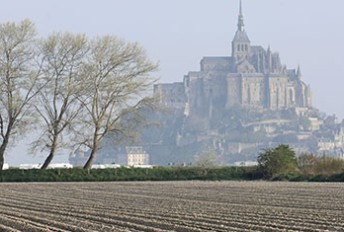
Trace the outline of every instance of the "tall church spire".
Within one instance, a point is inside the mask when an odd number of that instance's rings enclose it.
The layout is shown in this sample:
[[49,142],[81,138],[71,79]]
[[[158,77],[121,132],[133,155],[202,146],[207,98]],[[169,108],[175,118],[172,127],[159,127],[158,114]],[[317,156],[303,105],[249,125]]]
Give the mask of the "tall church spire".
[[239,31],[243,31],[244,29],[244,20],[242,10],[242,1],[240,0],[239,14],[238,19],[238,29]]
[[250,41],[244,29],[244,23],[242,9],[242,1],[240,0],[239,12],[238,21],[238,25],[237,23],[238,28],[232,41],[232,57],[235,57],[238,61],[243,59],[244,58],[249,56],[251,48],[250,43]]

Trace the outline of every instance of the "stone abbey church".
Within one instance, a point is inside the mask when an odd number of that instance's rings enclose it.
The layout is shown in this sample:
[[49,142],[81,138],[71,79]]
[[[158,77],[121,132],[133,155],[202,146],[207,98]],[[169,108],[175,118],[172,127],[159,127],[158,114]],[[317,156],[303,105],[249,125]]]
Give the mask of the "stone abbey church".
[[200,71],[190,72],[184,77],[184,81],[170,84],[157,84],[154,89],[155,93],[162,95],[162,103],[168,107],[185,108],[185,113],[206,114],[210,117],[218,109],[228,109],[234,106],[238,106],[258,110],[280,110],[292,108],[310,108],[312,100],[310,87],[301,80],[301,75],[300,68],[294,69],[289,69],[284,65],[281,64],[279,54],[271,52],[270,47],[266,50],[261,46],[251,45],[251,42],[244,28],[244,19],[240,1],[240,7],[238,19],[237,30],[232,41],[232,53],[230,57],[204,57],[201,61]]

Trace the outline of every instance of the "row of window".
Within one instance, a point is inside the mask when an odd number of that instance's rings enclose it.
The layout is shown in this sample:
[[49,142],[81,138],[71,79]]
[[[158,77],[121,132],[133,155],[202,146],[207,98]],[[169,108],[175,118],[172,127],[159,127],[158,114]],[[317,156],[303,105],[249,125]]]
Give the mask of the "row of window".
[[142,158],[135,157],[137,158],[128,158],[128,162],[131,163],[132,162],[136,162],[134,163],[139,162],[144,163],[148,161],[148,157],[143,157],[145,158],[141,157]]
[[237,50],[240,51],[248,51],[248,45],[246,44],[238,44],[237,46]]

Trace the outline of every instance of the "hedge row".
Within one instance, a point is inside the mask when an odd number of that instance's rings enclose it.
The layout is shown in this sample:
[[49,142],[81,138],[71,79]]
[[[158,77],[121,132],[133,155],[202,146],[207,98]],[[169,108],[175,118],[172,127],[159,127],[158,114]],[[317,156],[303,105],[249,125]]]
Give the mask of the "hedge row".
[[62,181],[159,181],[182,180],[244,180],[255,179],[254,168],[250,167],[216,167],[212,168],[190,167],[165,167],[143,168],[126,168],[108,169],[97,169],[85,170],[80,168],[66,169],[51,169],[45,170],[33,169],[27,170],[13,169],[5,170],[0,172],[0,182],[39,182]]
[[342,173],[330,175],[321,175],[309,176],[293,174],[283,174],[276,176],[270,180],[277,181],[299,181],[318,182],[344,182],[344,172]]
[[[34,169],[28,170],[12,169],[0,171],[0,182],[65,182],[72,181],[76,182],[83,181],[161,181],[184,180],[256,180],[263,179],[263,175],[254,167],[215,167],[211,168],[197,167],[165,167],[143,168],[123,168],[110,169],[97,169],[85,170],[80,168],[66,169],[52,169],[44,170]],[[311,177],[293,174],[283,174],[275,177],[271,180],[280,181],[327,181],[344,182],[344,173],[328,176],[323,176],[319,175]]]

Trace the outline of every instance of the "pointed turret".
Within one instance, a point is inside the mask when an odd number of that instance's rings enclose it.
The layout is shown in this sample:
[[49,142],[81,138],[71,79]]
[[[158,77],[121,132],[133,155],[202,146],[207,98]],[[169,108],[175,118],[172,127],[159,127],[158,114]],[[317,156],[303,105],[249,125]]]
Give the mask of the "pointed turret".
[[298,79],[301,79],[302,74],[301,73],[300,65],[299,64],[297,70],[296,74]]
[[267,60],[268,58],[267,63],[268,61],[267,66],[268,66],[267,70],[268,68],[268,73],[271,73],[272,71],[272,56],[270,46],[269,44],[267,51]]
[[260,73],[261,71],[261,59],[260,61],[261,54],[261,50],[259,50],[257,56],[257,72]]

